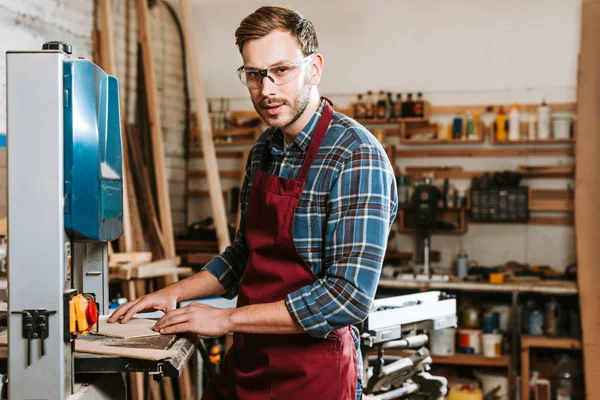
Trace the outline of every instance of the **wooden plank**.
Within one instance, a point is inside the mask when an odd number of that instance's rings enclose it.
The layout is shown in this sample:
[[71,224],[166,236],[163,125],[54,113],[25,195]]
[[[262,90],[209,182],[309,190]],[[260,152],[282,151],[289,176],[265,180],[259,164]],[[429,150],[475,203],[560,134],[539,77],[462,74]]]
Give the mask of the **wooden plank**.
[[561,226],[574,226],[574,218],[572,214],[567,215],[553,216],[530,216],[528,224],[533,225],[538,225]]
[[131,270],[131,277],[137,279],[142,279],[152,277],[159,275],[165,275],[160,272],[167,270],[171,273],[174,273],[173,268],[176,268],[180,263],[180,257],[174,257],[167,259],[159,260],[151,263],[135,265]]
[[166,400],[175,400],[172,381],[171,378],[167,377],[161,380],[161,382],[162,388],[163,386],[164,398]]
[[192,400],[192,391],[190,367],[184,368],[181,374],[178,379],[178,383],[180,392],[179,399],[182,400]]
[[[431,106],[430,113],[433,114],[463,114],[467,111],[483,113],[486,112],[487,108],[491,106],[496,111],[500,105],[482,105],[467,105],[445,106]],[[547,105],[554,111],[576,111],[576,103],[552,103]],[[540,104],[519,104],[520,111],[527,112],[536,112]],[[506,104],[501,106],[503,106],[505,110],[509,110],[512,106],[512,104]]]
[[158,217],[156,213],[154,197],[151,188],[150,178],[144,160],[141,148],[142,148],[133,125],[128,125],[127,130],[131,144],[130,149],[131,163],[136,171],[135,179],[135,183],[138,189],[138,197],[143,215],[144,219],[144,230],[149,244],[155,259],[160,259],[166,257],[166,246],[163,233],[158,221]]
[[160,224],[165,245],[165,253],[166,257],[173,257],[175,252],[173,226],[165,163],[162,126],[161,122],[157,87],[155,79],[155,73],[153,51],[151,44],[150,21],[148,6],[147,1],[138,1],[138,42],[140,43],[143,63],[149,125],[152,139],[152,149],[156,182]]
[[217,256],[217,254],[213,253],[189,253],[182,256],[185,257],[186,263],[187,264],[206,264],[212,260],[213,258]]
[[102,344],[102,341],[81,339],[75,339],[75,351],[86,353],[110,355],[132,358],[150,360],[160,360],[175,356],[177,355],[177,350],[167,350],[157,349],[139,348],[119,347],[110,345]]
[[567,337],[543,337],[522,335],[521,338],[521,346],[531,348],[563,349],[572,350],[579,350],[582,348],[582,344],[581,340],[576,339]]
[[[218,151],[220,152],[216,152],[216,154],[217,158],[222,159],[227,159],[231,158],[232,159],[242,158],[244,152],[240,151]],[[189,157],[192,158],[202,158],[204,153],[200,150],[193,150],[195,151],[191,151]]]
[[177,251],[207,252],[215,252],[218,250],[218,246],[216,242],[212,241],[190,240],[177,240],[176,245]]
[[114,253],[109,256],[109,264],[135,262],[148,262],[152,260],[152,252],[133,252],[131,253]]
[[410,158],[414,158],[437,157],[441,158],[464,157],[489,157],[489,158],[504,157],[574,157],[574,148],[522,148],[518,149],[512,148],[501,148],[499,149],[443,149],[421,150],[405,150],[396,152],[396,156],[401,159]]
[[598,243],[600,243],[600,188],[600,158],[598,154],[600,150],[600,98],[598,94],[600,90],[600,51],[600,0],[583,0],[581,8],[581,34],[579,60],[577,99],[577,115],[578,127],[576,147],[576,177],[575,181],[577,194],[575,201],[575,235],[577,239],[577,276],[580,292],[579,301],[581,312],[584,354],[583,358],[586,388],[586,398],[594,398],[600,391],[600,336],[598,332],[600,328],[600,292],[597,287],[600,280],[600,270],[598,266]]
[[204,155],[205,167],[208,172],[207,178],[209,188],[211,195],[211,203],[212,215],[214,222],[220,251],[223,252],[230,243],[229,233],[226,210],[224,200],[222,194],[222,189],[218,171],[218,167],[212,133],[212,127],[209,118],[208,107],[198,63],[197,46],[195,38],[196,37],[191,19],[193,15],[189,4],[189,0],[179,0],[180,14],[184,35],[187,58],[196,107],[196,113],[199,118],[200,139]]
[[145,400],[144,385],[144,372],[134,372],[129,374],[131,382],[131,390],[132,400]]
[[560,295],[570,296],[578,294],[578,287],[575,282],[567,281],[540,281],[528,283],[512,282],[506,282],[502,284],[477,283],[473,282],[459,282],[411,281],[382,278],[379,282],[379,287],[410,289],[441,290],[450,290],[470,292],[517,293],[538,293]]
[[[239,179],[243,176],[240,171],[228,170],[220,170],[218,172],[221,178],[226,179]],[[188,171],[187,176],[191,178],[205,178],[210,174],[205,171]],[[209,189],[209,193],[212,193],[213,189]]]
[[528,205],[529,210],[534,211],[573,211],[574,203],[573,192],[567,189],[537,189],[529,188]]
[[[143,244],[139,247],[139,241],[135,243],[136,247],[134,250],[133,235],[138,235],[142,232],[139,223],[139,215],[131,215],[138,211],[136,205],[132,211],[132,199],[135,203],[135,193],[129,184],[130,174],[127,157],[127,141],[124,129],[125,125],[121,118],[121,133],[123,152],[123,171],[122,176],[123,194],[123,234],[119,240],[120,247],[120,251],[129,252],[143,248]],[[100,13],[101,40],[100,43],[102,58],[101,66],[107,74],[118,77],[114,40],[113,29],[111,5],[110,0],[99,0],[98,4]],[[135,228],[132,220],[137,219]]]
[[530,398],[529,394],[530,370],[529,348],[525,346],[521,346],[521,394],[520,399],[528,399]]
[[125,324],[122,324],[118,322],[114,323],[107,323],[108,316],[100,316],[99,321],[99,331],[94,333],[96,334],[109,337],[127,339],[160,336],[160,333],[153,331],[152,328],[157,322],[154,320],[142,318],[133,318]]
[[[210,192],[207,190],[188,190],[187,194],[189,198],[210,198]],[[223,193],[224,198],[227,198],[229,193],[228,191],[224,190]]]

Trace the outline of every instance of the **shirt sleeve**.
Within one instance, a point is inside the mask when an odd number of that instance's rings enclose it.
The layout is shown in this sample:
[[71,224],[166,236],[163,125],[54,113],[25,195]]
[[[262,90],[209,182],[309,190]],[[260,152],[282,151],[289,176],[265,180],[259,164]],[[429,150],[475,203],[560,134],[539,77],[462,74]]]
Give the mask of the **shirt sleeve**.
[[227,292],[221,296],[230,299],[234,298],[237,294],[249,254],[245,234],[246,219],[247,197],[252,175],[251,168],[255,148],[253,148],[246,163],[245,176],[242,186],[240,197],[240,205],[241,209],[240,226],[236,235],[234,242],[223,251],[223,253],[217,256],[204,266],[203,270],[206,270],[217,278]]
[[340,173],[333,183],[327,206],[327,217],[324,248],[325,256],[325,275],[310,285],[288,295],[285,302],[289,312],[309,335],[319,338],[324,338],[334,329],[356,324],[362,321],[368,316],[377,287],[388,239],[389,230],[397,212],[397,195],[395,179],[392,167],[382,148],[375,145],[360,145],[345,161]]

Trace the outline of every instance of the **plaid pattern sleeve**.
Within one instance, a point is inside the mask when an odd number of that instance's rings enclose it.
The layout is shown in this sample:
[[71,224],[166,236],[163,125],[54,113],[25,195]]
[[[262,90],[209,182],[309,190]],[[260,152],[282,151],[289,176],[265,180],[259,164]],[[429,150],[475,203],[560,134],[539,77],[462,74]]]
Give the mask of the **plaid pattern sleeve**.
[[[240,225],[235,239],[233,243],[225,249],[223,253],[219,255],[205,265],[203,269],[208,271],[217,278],[226,291],[223,297],[230,299],[234,298],[237,294],[239,286],[249,254],[245,234],[245,218],[247,202],[241,200],[241,214]],[[246,199],[246,194],[249,189],[250,176],[254,150],[254,147],[249,155],[246,166],[246,171],[244,181],[241,190],[241,199]]]
[[390,163],[382,147],[378,143],[354,141],[354,146],[344,149],[350,154],[345,157],[337,177],[332,180],[326,207],[323,243],[323,264],[324,274],[310,286],[306,286],[287,296],[286,305],[293,318],[312,336],[322,338],[327,336],[331,330],[359,323],[367,317],[376,291],[385,252],[389,231],[397,210],[397,204],[395,180]]

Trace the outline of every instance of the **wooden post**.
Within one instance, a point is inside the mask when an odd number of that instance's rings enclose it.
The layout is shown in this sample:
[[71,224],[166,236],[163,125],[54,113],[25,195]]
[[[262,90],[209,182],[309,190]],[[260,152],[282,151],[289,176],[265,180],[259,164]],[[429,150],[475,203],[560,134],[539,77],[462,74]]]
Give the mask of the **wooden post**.
[[195,101],[196,109],[196,114],[198,117],[201,144],[203,152],[211,201],[212,214],[215,226],[220,252],[224,251],[226,247],[230,245],[230,242],[226,211],[218,169],[216,154],[213,139],[212,127],[210,123],[208,112],[208,106],[204,91],[203,85],[197,60],[197,49],[193,27],[191,20],[191,9],[189,4],[189,0],[179,0],[180,16],[184,33],[186,54]]
[[164,240],[166,257],[170,258],[175,256],[175,248],[171,210],[164,156],[164,150],[163,137],[158,98],[158,93],[155,78],[153,51],[150,41],[151,41],[150,20],[148,6],[146,0],[138,0],[138,42],[140,43],[143,63],[148,113],[148,117],[150,128],[155,172],[160,224]]
[[[121,247],[120,252],[131,252],[137,250],[142,250],[144,246],[136,199],[135,190],[131,184],[131,172],[129,167],[128,152],[128,144],[125,117],[121,112],[121,133],[123,152],[123,171],[122,175],[123,185],[123,234],[120,240]],[[113,30],[111,5],[110,0],[100,0],[99,7],[100,11],[101,41],[102,68],[109,74],[117,77],[118,73],[116,59]],[[125,109],[121,104],[121,110]]]
[[598,267],[600,235],[600,164],[600,112],[600,95],[600,20],[600,0],[584,0],[582,4],[581,19],[582,23],[577,94],[578,98],[577,114],[578,128],[576,135],[576,169],[575,218],[579,295],[583,336],[583,351],[586,392],[586,398],[594,398],[600,391],[600,337],[598,333],[600,329],[600,293],[597,288],[600,281],[600,271]]

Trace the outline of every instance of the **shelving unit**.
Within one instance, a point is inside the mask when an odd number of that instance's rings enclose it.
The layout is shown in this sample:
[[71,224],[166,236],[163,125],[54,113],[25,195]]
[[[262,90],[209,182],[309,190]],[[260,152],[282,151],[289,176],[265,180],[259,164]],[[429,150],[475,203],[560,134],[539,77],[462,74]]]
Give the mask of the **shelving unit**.
[[521,398],[524,399],[528,398],[529,392],[529,385],[527,384],[530,380],[530,349],[533,348],[558,349],[563,350],[582,350],[582,344],[581,340],[571,338],[557,337],[548,337],[528,336],[522,335],[521,340]]
[[[458,228],[450,230],[437,229],[432,232],[432,234],[464,234],[467,230],[465,214],[465,208],[448,208],[448,209],[439,209],[439,220],[449,222],[450,217],[455,220],[451,222],[458,222]],[[414,214],[412,213],[414,210],[410,208],[399,208],[397,217],[398,221],[398,230],[402,233],[413,233],[418,232],[418,229],[410,226],[412,225],[409,221]]]
[[[506,355],[498,357],[487,357],[479,355],[462,354],[458,353],[450,356],[438,356],[432,355],[433,365],[462,365],[469,366],[492,367],[499,367],[510,368],[511,362],[511,357]],[[395,349],[386,349],[385,352],[387,355],[403,357],[409,355],[408,351]]]

